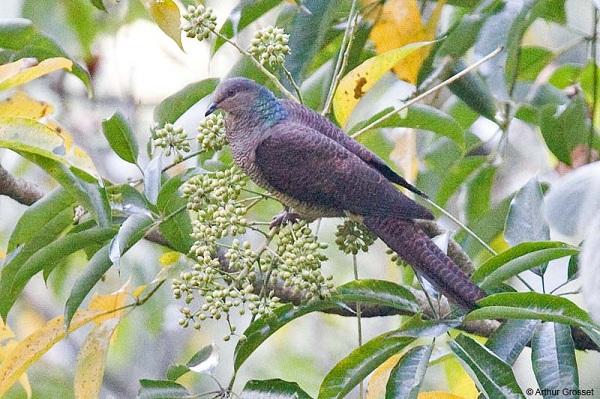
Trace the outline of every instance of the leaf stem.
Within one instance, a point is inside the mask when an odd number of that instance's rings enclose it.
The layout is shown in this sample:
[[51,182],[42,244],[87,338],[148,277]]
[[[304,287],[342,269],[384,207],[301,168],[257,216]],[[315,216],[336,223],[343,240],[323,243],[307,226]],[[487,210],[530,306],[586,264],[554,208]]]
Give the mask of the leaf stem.
[[500,46],[493,51],[473,64],[461,71],[444,81],[401,105],[400,107],[393,110],[359,130],[350,137],[354,138],[357,137],[392,117],[431,94],[457,80],[497,55],[503,50],[503,46]]

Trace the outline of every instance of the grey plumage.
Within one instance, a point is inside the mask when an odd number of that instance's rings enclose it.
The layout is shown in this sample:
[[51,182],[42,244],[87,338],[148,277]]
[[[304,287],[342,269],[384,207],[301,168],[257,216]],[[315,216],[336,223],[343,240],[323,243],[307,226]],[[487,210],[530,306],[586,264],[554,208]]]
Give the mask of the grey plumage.
[[450,299],[465,308],[472,308],[485,294],[414,224],[413,219],[433,219],[431,212],[404,195],[392,183],[398,184],[420,195],[425,195],[404,180],[369,150],[348,136],[327,119],[304,106],[287,100],[279,100],[267,89],[244,77],[224,80],[217,88],[213,96],[213,103],[207,111],[207,115],[219,107],[226,112],[225,125],[234,161],[249,177],[305,219],[312,220],[317,218],[349,216],[362,222],[415,269]]

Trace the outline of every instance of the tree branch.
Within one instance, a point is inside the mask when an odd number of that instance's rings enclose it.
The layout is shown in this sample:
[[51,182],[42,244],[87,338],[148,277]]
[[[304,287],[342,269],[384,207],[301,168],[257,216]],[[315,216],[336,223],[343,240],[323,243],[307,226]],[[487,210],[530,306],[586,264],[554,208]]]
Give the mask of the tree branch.
[[[43,197],[44,193],[34,185],[22,179],[14,177],[0,165],[0,195],[5,195],[25,205],[31,205]],[[446,315],[450,313],[451,309],[446,297],[434,303],[435,309],[432,309],[424,293],[416,289],[410,289],[419,303],[425,318],[433,319],[438,315]],[[465,322],[456,328],[463,331],[484,337],[489,337],[502,324],[498,320],[477,320],[475,321]],[[475,269],[473,264],[457,242],[449,240],[448,255],[467,275],[471,275]],[[367,304],[361,304],[361,317],[378,317],[398,315],[413,316],[414,313],[390,307]],[[296,305],[300,305],[304,296],[302,292],[298,293],[294,289],[287,287],[280,281],[273,285],[269,285],[267,289],[272,290],[282,303],[292,303]],[[592,350],[600,352],[599,346],[580,329],[572,326],[572,334],[576,349],[582,350]],[[433,237],[445,232],[435,221],[420,220],[416,223],[428,236]],[[345,307],[338,307],[326,310],[325,313],[334,314],[346,317],[355,317],[355,303],[347,303]],[[156,228],[144,236],[146,240],[175,250]],[[224,270],[228,270],[228,262],[224,255],[225,251],[221,248],[217,253],[221,266]],[[259,278],[257,283],[259,291],[262,283]]]
[[31,205],[38,200],[43,197],[44,193],[35,185],[22,179],[12,175],[0,165],[0,195],[7,196],[24,205],[30,206]]

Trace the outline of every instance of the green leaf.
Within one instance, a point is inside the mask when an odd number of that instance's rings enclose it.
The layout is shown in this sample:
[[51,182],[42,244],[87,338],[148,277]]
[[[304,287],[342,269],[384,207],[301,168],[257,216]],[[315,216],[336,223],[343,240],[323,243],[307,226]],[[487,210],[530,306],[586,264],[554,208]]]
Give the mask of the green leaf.
[[12,59],[17,59],[29,57],[35,58],[39,61],[55,57],[62,57],[70,59],[73,63],[73,68],[72,73],[84,83],[91,96],[92,88],[89,74],[83,67],[60,48],[58,44],[48,37],[37,30],[31,21],[19,18],[0,20],[0,48],[13,51]]
[[467,371],[481,392],[488,398],[499,398],[516,397],[525,398],[517,382],[510,366],[499,358],[488,349],[469,337],[461,334],[453,341],[448,342],[448,344],[462,364],[467,367]]
[[490,164],[483,164],[473,175],[466,185],[466,205],[467,221],[474,221],[479,219],[487,213],[490,209],[491,204],[492,188],[498,167]]
[[555,56],[553,52],[545,48],[536,46],[525,46],[521,48],[517,73],[518,79],[523,80],[535,81],[540,73]]
[[563,90],[568,87],[572,85],[579,80],[582,72],[582,66],[579,64],[573,64],[565,63],[567,64],[560,65],[552,74],[549,80],[549,83],[558,89]]
[[[572,155],[574,150],[581,145],[588,145],[589,127],[588,108],[582,95],[577,95],[565,106],[559,106],[547,105],[542,108],[540,123],[540,130],[549,149],[560,161],[568,165],[572,165]],[[594,148],[598,149],[598,138],[594,139]]]
[[[471,71],[454,82],[448,85],[448,89],[472,109],[482,116],[494,122],[497,110],[495,101],[487,83],[475,72]],[[455,63],[450,75],[454,75],[466,68],[466,63],[461,59]]]
[[[279,0],[242,0],[232,11],[230,15],[221,28],[219,32],[224,36],[231,39],[249,25],[261,17],[267,12],[282,2]],[[214,54],[226,41],[220,37],[217,37],[214,42],[212,49],[212,54]]]
[[158,123],[159,127],[163,127],[167,123],[174,123],[190,108],[199,101],[208,95],[213,92],[219,82],[218,78],[212,78],[189,84],[182,89],[162,101],[154,110],[154,121]]
[[318,398],[343,398],[373,371],[388,359],[399,352],[414,341],[414,337],[405,336],[397,331],[391,331],[383,334],[367,342],[350,353],[347,357],[343,359],[327,374],[322,383],[319,392]]
[[448,170],[436,197],[436,202],[443,207],[451,197],[461,186],[467,179],[470,176],[480,168],[486,161],[485,157],[481,156],[470,156],[459,160]]
[[391,371],[386,387],[386,393],[385,398],[390,399],[403,398],[416,399],[420,390],[434,345],[433,344],[426,346],[418,346],[411,349],[403,355],[399,362]]
[[77,233],[65,235],[50,243],[39,250],[25,261],[18,270],[7,293],[2,299],[5,304],[10,307],[15,303],[25,286],[33,276],[43,269],[48,273],[66,257],[84,248],[92,243],[102,243],[109,239],[115,234],[115,230],[111,228],[93,227],[93,228]]
[[65,139],[54,130],[39,122],[29,118],[9,116],[0,116],[0,147],[10,149],[21,154],[29,154],[44,157],[63,164],[77,169],[89,176],[86,180],[95,181],[99,175],[90,156],[78,147],[71,145],[67,148],[65,146]]
[[92,5],[98,9],[102,11],[107,11],[104,5],[104,4],[103,0],[91,0]]
[[161,188],[162,182],[162,156],[159,154],[150,160],[144,171],[144,194],[147,199],[151,204],[156,205],[159,193]]
[[319,389],[319,399],[328,399],[343,398],[356,386],[384,362],[392,356],[398,353],[413,342],[416,338],[403,336],[399,335],[397,331],[392,331],[381,335],[367,342],[353,351],[332,368],[323,380]]
[[183,386],[175,382],[166,380],[154,380],[142,379],[140,382],[141,387],[135,399],[164,399],[187,398],[191,397],[192,394]]
[[361,279],[349,282],[341,286],[336,289],[336,294],[332,296],[331,300],[347,303],[355,303],[355,302],[376,304],[382,306],[387,306],[405,311],[409,314],[417,313],[420,309],[418,304],[412,292],[406,288],[390,281],[382,280]]
[[337,304],[327,300],[320,300],[296,307],[292,304],[286,304],[274,310],[273,315],[267,318],[261,318],[251,323],[244,333],[246,340],[239,341],[235,348],[234,359],[234,370],[238,370],[247,358],[268,338],[278,330],[293,320],[312,312],[321,311],[337,307]]
[[18,272],[24,263],[33,256],[41,249],[50,244],[72,224],[72,219],[73,215],[71,209],[67,208],[55,214],[42,225],[39,225],[34,234],[25,244],[9,254],[2,269],[0,283],[0,316],[5,320],[8,313],[14,301],[9,299],[13,283]]
[[[190,217],[187,209],[181,208],[175,215],[164,220],[159,225],[159,230],[168,243],[170,247],[184,254],[187,254],[194,242],[191,236],[192,230]],[[185,200],[181,201],[185,204]]]
[[75,313],[85,298],[96,284],[113,264],[109,258],[109,243],[95,253],[90,260],[75,282],[73,286],[66,302],[64,314],[65,325],[67,330]]
[[495,294],[478,301],[480,308],[473,311],[466,316],[465,321],[485,319],[535,319],[545,321],[549,321],[583,327],[594,328],[598,328],[596,324],[593,322],[588,313],[569,300],[565,298],[552,295],[533,292],[528,292],[524,293],[503,293]]
[[129,216],[121,226],[117,234],[110,243],[109,250],[109,259],[111,260],[115,267],[119,268],[121,256],[125,251],[125,249],[130,247],[135,243],[142,239],[145,234],[152,225],[153,221],[152,217],[146,214],[139,213]]
[[279,379],[271,379],[269,380],[254,380],[248,381],[240,395],[241,398],[248,399],[311,399],[310,395],[300,388],[298,384],[294,382],[290,382]]
[[475,43],[485,20],[485,16],[481,14],[466,14],[461,19],[448,33],[446,38],[442,43],[436,55],[439,57],[447,56],[451,56],[457,59],[463,56]]
[[505,320],[500,327],[494,332],[486,342],[485,346],[497,355],[502,360],[512,366],[520,354],[530,341],[540,321],[539,320],[517,319]]
[[302,12],[298,12],[293,19],[290,33],[290,39],[288,44],[292,52],[286,57],[286,65],[295,81],[304,81],[300,78],[314,57],[322,47],[325,41],[326,35],[336,17],[336,11],[339,6],[336,2],[316,0],[307,0],[302,3],[311,13]]
[[29,241],[48,223],[58,214],[67,208],[73,208],[75,200],[71,194],[64,188],[59,186],[37,201],[26,210],[18,221],[10,237],[7,248],[7,252],[12,252],[19,245]]
[[130,126],[124,115],[119,110],[109,118],[102,121],[102,130],[110,145],[117,155],[127,162],[136,164],[139,153],[138,143]]
[[361,280],[348,283],[337,288],[338,293],[327,300],[315,301],[295,308],[292,304],[287,304],[276,309],[272,317],[257,319],[243,332],[247,339],[238,343],[235,349],[234,366],[236,371],[250,355],[268,338],[279,329],[295,319],[312,312],[323,311],[327,309],[339,308],[348,309],[347,300],[351,303],[359,302],[363,303],[384,304],[412,313],[417,312],[418,306],[413,302],[414,296],[405,288],[391,282],[374,280]]
[[94,218],[101,227],[108,227],[111,223],[112,216],[109,202],[104,188],[95,183],[88,183],[73,172],[76,171],[68,168],[62,163],[50,158],[31,153],[24,152],[19,154],[39,166],[69,192],[88,211],[94,216]]
[[511,245],[516,245],[526,241],[545,241],[550,239],[550,232],[549,227],[543,215],[543,195],[542,188],[537,178],[533,177],[519,190],[511,202],[511,204],[507,218],[504,236],[506,241]]
[[545,241],[541,242],[525,242],[517,245],[491,258],[479,267],[472,276],[473,281],[478,283],[483,288],[490,288],[524,271],[545,263],[551,260],[558,259],[562,257],[575,255],[579,253],[579,249],[564,243],[551,241]]
[[580,396],[562,389],[567,388],[575,390],[579,390],[579,381],[577,365],[575,357],[575,349],[571,333],[571,328],[567,325],[549,322],[545,322],[540,324],[535,331],[531,343],[531,359],[534,373],[540,389],[553,392],[560,392],[560,395],[544,395],[545,397],[578,398]]

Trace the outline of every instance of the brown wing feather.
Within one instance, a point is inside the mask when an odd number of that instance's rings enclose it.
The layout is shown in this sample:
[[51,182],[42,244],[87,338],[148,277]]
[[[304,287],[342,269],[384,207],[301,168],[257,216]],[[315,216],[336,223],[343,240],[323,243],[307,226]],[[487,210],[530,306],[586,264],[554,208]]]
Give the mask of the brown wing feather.
[[256,148],[255,161],[262,174],[271,186],[289,196],[306,203],[322,206],[363,216],[372,215],[394,215],[408,219],[421,218],[432,219],[432,215],[427,209],[411,200],[394,187],[381,173],[371,167],[360,158],[337,142],[304,125],[287,121],[272,126],[269,132]]

